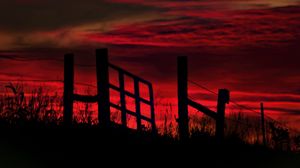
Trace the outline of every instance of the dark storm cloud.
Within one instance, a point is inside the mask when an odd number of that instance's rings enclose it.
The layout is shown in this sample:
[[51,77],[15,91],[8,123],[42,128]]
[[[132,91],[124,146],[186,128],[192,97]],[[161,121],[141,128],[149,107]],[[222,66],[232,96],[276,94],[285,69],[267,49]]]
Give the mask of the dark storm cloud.
[[87,1],[77,0],[64,0],[24,1],[10,0],[12,1],[0,1],[0,30],[5,31],[15,32],[34,31],[39,31],[52,30],[64,27],[68,27],[80,25],[86,23],[103,22],[107,22],[113,20],[123,19],[130,16],[137,16],[148,11],[152,11],[154,9],[152,7],[148,7],[135,4],[122,4],[110,3],[109,1],[99,0],[91,0]]

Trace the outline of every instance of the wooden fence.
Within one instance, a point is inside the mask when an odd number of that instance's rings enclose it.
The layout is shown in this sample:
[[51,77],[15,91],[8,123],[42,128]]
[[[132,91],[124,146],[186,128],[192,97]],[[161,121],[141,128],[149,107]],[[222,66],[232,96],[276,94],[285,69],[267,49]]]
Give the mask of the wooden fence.
[[178,94],[178,113],[179,119],[178,117],[179,133],[180,139],[185,140],[189,139],[189,124],[188,105],[207,115],[214,119],[216,122],[216,129],[215,133],[218,140],[222,141],[224,137],[225,112],[225,108],[229,101],[230,94],[229,90],[225,89],[221,89],[219,90],[217,106],[217,112],[215,112],[211,110],[203,105],[192,100],[188,98],[188,62],[187,57],[183,56],[184,57],[178,57],[177,62]]
[[[64,58],[64,123],[66,127],[71,127],[73,120],[73,105],[74,101],[84,102],[89,103],[98,103],[98,120],[100,125],[106,127],[110,127],[111,122],[110,117],[110,107],[117,109],[121,111],[121,118],[122,124],[125,128],[127,125],[127,114],[136,117],[137,127],[138,130],[142,130],[142,120],[143,120],[151,124],[152,131],[156,133],[156,126],[155,121],[153,88],[150,82],[139,77],[113,64],[109,63],[108,58],[108,49],[97,49],[96,52],[96,62],[97,84],[97,95],[81,95],[73,93],[74,89],[74,54],[66,54]],[[118,73],[119,82],[119,86],[114,85],[109,83],[109,68],[115,69]],[[120,105],[115,104],[110,102],[110,88],[120,93]],[[134,93],[125,90],[125,82],[124,78],[125,76],[133,79],[134,83]],[[148,88],[149,96],[148,100],[140,96],[140,83],[145,84]],[[141,102],[149,106],[150,106],[151,114],[150,118],[145,116],[141,114]],[[126,106],[126,96],[130,97],[135,99],[135,111],[129,110]]]
[[[151,124],[151,128],[153,132],[157,132],[155,121],[154,96],[152,84],[148,81],[137,76],[113,64],[108,61],[108,49],[98,49],[96,52],[96,63],[97,85],[97,95],[84,95],[74,94],[74,54],[66,54],[64,58],[64,123],[66,127],[72,126],[73,118],[73,105],[74,101],[93,103],[98,103],[98,120],[100,125],[106,127],[110,127],[111,122],[110,117],[110,107],[121,111],[121,122],[124,127],[128,127],[127,118],[127,114],[136,117],[137,128],[139,131],[143,129],[142,121],[145,121]],[[226,89],[220,89],[218,93],[217,107],[217,111],[214,111],[201,104],[190,99],[188,95],[188,62],[187,57],[183,56],[184,57],[178,57],[177,61],[178,101],[178,132],[181,140],[187,140],[189,137],[189,115],[188,108],[189,106],[207,115],[215,120],[216,124],[215,134],[218,140],[222,141],[224,138],[225,116],[226,104],[228,104],[230,100],[230,92]],[[110,74],[109,73],[109,68],[110,68],[118,72],[118,78],[119,82],[118,86],[109,83]],[[111,89],[120,93],[120,104],[115,104],[110,101],[110,89]],[[134,91],[130,92],[125,89],[125,77],[131,78],[134,82]],[[127,107],[126,96],[135,99],[135,111],[129,110]],[[140,83],[146,85],[148,89],[149,99],[141,97]],[[141,103],[148,105],[150,108],[151,117],[144,116],[142,113]],[[266,142],[265,135],[263,104],[261,107],[262,114],[262,129],[264,140],[264,145]]]

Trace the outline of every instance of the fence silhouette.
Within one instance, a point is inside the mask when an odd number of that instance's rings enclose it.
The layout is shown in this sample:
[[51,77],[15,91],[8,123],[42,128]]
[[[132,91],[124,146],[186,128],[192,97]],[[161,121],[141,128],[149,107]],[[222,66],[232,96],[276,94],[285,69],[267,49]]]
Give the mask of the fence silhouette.
[[[97,95],[81,95],[73,93],[74,87],[74,54],[66,54],[64,58],[64,124],[68,127],[72,126],[73,116],[73,102],[76,101],[88,103],[98,103],[98,118],[99,124],[105,127],[110,127],[110,107],[114,108],[121,111],[121,119],[123,127],[127,127],[127,114],[136,117],[137,127],[138,130],[143,130],[142,121],[143,120],[151,124],[152,131],[156,132],[153,89],[152,84],[148,81],[141,78],[113,64],[109,63],[108,58],[108,49],[97,49],[96,52],[96,64],[97,86]],[[119,86],[114,85],[109,83],[109,68],[115,69],[118,73],[119,82]],[[115,104],[110,101],[110,88],[120,93],[120,105]],[[134,82],[134,93],[125,90],[125,76],[130,77]],[[140,89],[139,84],[141,83],[145,84],[148,88],[149,96],[149,100],[145,99],[140,96]],[[145,116],[141,114],[141,102],[151,107],[151,118]],[[135,99],[135,111],[127,110],[126,103],[126,96],[130,97]]]
[[[245,126],[248,128],[253,128],[253,124],[247,123],[238,119],[229,118],[225,116],[225,110],[226,104],[230,103],[235,106],[244,110],[250,111],[252,115],[253,114],[257,114],[259,118],[257,128],[258,126],[260,131],[261,137],[261,143],[265,146],[269,146],[268,141],[270,141],[270,138],[274,140],[273,138],[278,139],[289,146],[290,135],[294,134],[295,135],[299,134],[299,131],[298,131],[289,127],[276,120],[266,115],[265,116],[264,103],[260,103],[260,112],[255,110],[250,107],[245,106],[238,103],[236,101],[230,100],[230,95],[229,90],[225,89],[220,89],[218,93],[213,91],[202,85],[192,80],[188,80],[188,74],[187,57],[177,57],[178,92],[178,116],[179,134],[180,138],[184,140],[189,137],[189,115],[188,107],[192,107],[198,111],[203,113],[208,116],[214,119],[216,124],[215,129],[215,135],[218,141],[222,141],[224,138],[224,131],[228,123],[233,124],[239,126]],[[199,103],[194,101],[188,94],[188,82],[214,95],[218,96],[217,108],[216,112],[203,105]],[[256,140],[259,141],[259,136]]]
[[[90,84],[78,83],[74,82],[74,65],[79,66],[74,63],[74,54],[66,54],[63,60],[55,60],[60,62],[64,62],[64,80],[42,80],[38,79],[28,80],[28,82],[58,82],[64,84],[63,90],[64,108],[64,125],[67,127],[71,127],[73,120],[73,105],[74,101],[90,103],[98,103],[98,116],[99,124],[105,127],[110,127],[110,107],[121,111],[121,122],[124,127],[127,127],[127,114],[136,117],[137,128],[139,131],[143,129],[142,121],[145,121],[151,124],[152,132],[157,132],[155,121],[154,96],[152,84],[148,81],[125,70],[113,64],[108,61],[108,49],[98,49],[96,52],[96,66],[97,85],[95,86],[97,89],[97,95],[84,95],[74,94],[74,86],[75,84],[91,86]],[[238,103],[230,99],[230,92],[226,89],[220,89],[218,93],[215,92],[193,81],[188,79],[188,63],[187,57],[178,57],[177,61],[178,93],[178,131],[180,139],[185,140],[189,138],[189,114],[188,107],[191,107],[207,115],[216,121],[215,134],[218,140],[222,141],[224,138],[225,120],[229,120],[236,124],[251,126],[247,123],[243,123],[242,121],[230,119],[225,117],[226,104],[230,103],[240,108],[245,109],[260,116],[261,121],[261,131],[263,144],[266,145],[267,141],[266,137],[269,132],[266,129],[268,120],[281,126],[284,128],[288,127],[264,114],[264,107],[261,103],[261,110],[258,112],[247,106],[238,104]],[[204,105],[192,100],[188,94],[188,83],[191,83],[213,94],[218,96],[217,105],[217,110],[213,111]],[[118,73],[119,86],[109,83],[109,68],[116,70]],[[115,104],[110,101],[110,89],[111,89],[120,93],[120,104]],[[130,92],[125,89],[125,77],[131,78],[134,82],[134,91]],[[149,99],[140,96],[140,84],[143,84],[147,86],[149,94]],[[135,111],[132,111],[127,108],[126,96],[135,99]],[[149,117],[142,115],[141,103],[150,106],[151,117]],[[295,131],[289,128],[290,131]],[[89,67],[92,65],[86,65]]]
[[217,107],[217,112],[215,112],[211,110],[203,105],[192,100],[188,97],[188,62],[187,57],[178,57],[177,61],[178,91],[178,113],[179,119],[178,117],[179,133],[180,139],[185,140],[189,139],[189,124],[188,105],[207,115],[214,119],[216,122],[216,138],[221,141],[223,140],[224,136],[225,113],[225,108],[227,103],[229,103],[229,98],[230,92],[226,89],[221,89],[219,90]]

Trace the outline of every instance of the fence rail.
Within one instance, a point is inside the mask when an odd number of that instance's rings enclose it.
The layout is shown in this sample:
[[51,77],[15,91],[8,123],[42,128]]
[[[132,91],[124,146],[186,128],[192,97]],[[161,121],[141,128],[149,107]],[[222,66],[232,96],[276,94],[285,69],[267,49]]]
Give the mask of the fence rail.
[[[121,116],[122,124],[125,128],[128,125],[127,120],[127,114],[136,117],[137,127],[138,130],[143,130],[142,121],[150,122],[151,126],[153,132],[156,132],[155,115],[153,89],[152,84],[148,81],[140,77],[113,64],[109,63],[108,58],[108,49],[97,49],[96,52],[96,60],[97,86],[97,95],[81,95],[73,93],[74,87],[74,54],[66,54],[64,61],[64,124],[68,127],[72,125],[73,115],[73,102],[76,101],[88,103],[98,103],[98,116],[99,124],[105,127],[110,127],[110,107],[114,108],[121,111]],[[114,85],[109,83],[109,68],[117,70],[118,74],[119,82],[119,86]],[[110,88],[120,93],[120,105],[115,104],[110,101]],[[147,84],[149,95],[149,100],[145,99],[140,96],[140,90],[139,83]],[[125,76],[132,78],[134,82],[134,93],[125,90]],[[151,110],[151,117],[149,118],[141,114],[141,102],[149,106]],[[126,96],[130,97],[135,99],[135,105],[136,109],[133,111],[127,109]]]
[[178,91],[178,114],[179,134],[180,138],[184,141],[188,139],[189,137],[189,117],[188,106],[190,106],[207,115],[214,119],[216,122],[216,129],[215,133],[218,140],[221,141],[224,139],[225,116],[225,108],[227,103],[228,105],[229,101],[229,91],[226,89],[220,89],[218,95],[217,112],[215,112],[206,107],[205,106],[190,99],[188,97],[188,61],[187,57],[183,56],[177,58],[177,69]]
[[[155,119],[154,104],[153,88],[151,83],[150,82],[135,75],[117,66],[110,63],[109,62],[109,67],[113,69],[117,70],[119,78],[119,87],[109,83],[109,87],[114,90],[120,92],[120,106],[112,103],[110,103],[110,106],[118,110],[121,110],[122,116],[121,115],[122,121],[122,125],[125,126],[127,125],[127,121],[126,114],[132,115],[132,116],[136,117],[137,123],[137,128],[138,130],[142,130],[142,120],[146,121],[150,123],[153,131],[156,131]],[[150,94],[149,100],[145,99],[140,96],[140,89],[139,84],[141,83],[145,83],[148,88],[149,96]],[[134,93],[125,90],[125,79],[124,81],[125,76],[132,78],[134,82]],[[126,96],[128,96],[135,99],[135,108],[136,106],[135,112],[131,111],[126,108]],[[149,106],[150,106],[151,119],[141,114],[141,103],[143,103]]]

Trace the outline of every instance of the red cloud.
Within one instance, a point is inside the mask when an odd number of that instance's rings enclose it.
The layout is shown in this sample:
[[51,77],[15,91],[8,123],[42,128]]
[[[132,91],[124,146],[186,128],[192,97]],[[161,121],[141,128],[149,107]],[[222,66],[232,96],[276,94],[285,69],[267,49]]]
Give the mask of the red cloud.
[[[171,116],[177,112],[176,105],[176,56],[184,54],[190,56],[190,78],[197,81],[202,81],[215,90],[221,87],[226,87],[231,90],[242,91],[238,93],[232,92],[232,98],[241,103],[249,105],[259,111],[259,101],[266,101],[266,113],[285,112],[295,115],[300,107],[298,103],[299,97],[296,92],[299,88],[300,78],[295,78],[299,73],[299,47],[289,47],[293,45],[298,46],[300,34],[300,6],[295,6],[265,9],[261,8],[242,10],[234,10],[228,7],[224,10],[211,10],[221,8],[208,2],[188,1],[183,2],[177,1],[136,1],[118,0],[118,2],[129,3],[136,3],[141,2],[145,5],[154,6],[161,9],[161,19],[154,20],[137,24],[114,27],[112,31],[100,33],[89,32],[85,33],[87,44],[110,44],[111,61],[154,82],[156,99],[163,99],[161,106],[157,108],[157,115],[165,116],[166,104],[174,110]],[[43,63],[39,63],[43,67],[38,67],[29,59],[27,65],[20,68],[24,63],[16,63],[14,59],[0,67],[3,70],[28,74],[34,74],[47,78],[47,75],[61,77],[62,63],[51,63],[45,59]],[[192,96],[197,100],[212,108],[216,105],[215,97],[200,92],[195,88],[190,88]],[[95,83],[95,69],[84,69],[76,67],[76,81],[83,81]],[[94,51],[85,51],[77,56],[77,63],[87,63],[87,53],[94,58]],[[47,49],[48,55],[57,55],[61,59],[65,51],[51,53]],[[294,92],[294,94],[282,95],[277,92]],[[248,94],[255,91],[264,93],[262,94]],[[35,53],[40,58],[45,53]],[[6,78],[8,74],[2,74],[0,77]],[[47,59],[53,58],[46,55]],[[89,64],[94,59],[89,59]],[[270,94],[264,92],[275,92]]]
[[[89,40],[102,43],[140,45],[161,46],[184,46],[188,47],[195,46],[243,46],[250,45],[263,46],[267,45],[276,46],[289,44],[299,39],[300,35],[300,7],[286,7],[271,9],[249,10],[225,12],[216,12],[212,13],[200,12],[196,15],[197,11],[194,10],[183,13],[179,11],[172,11],[182,16],[174,19],[165,19],[132,25],[127,25],[105,33],[93,33],[86,35]],[[288,13],[289,10],[298,12]],[[184,17],[180,14],[186,15]]]

